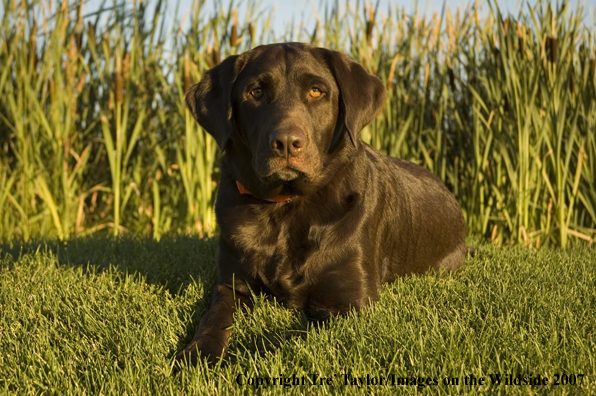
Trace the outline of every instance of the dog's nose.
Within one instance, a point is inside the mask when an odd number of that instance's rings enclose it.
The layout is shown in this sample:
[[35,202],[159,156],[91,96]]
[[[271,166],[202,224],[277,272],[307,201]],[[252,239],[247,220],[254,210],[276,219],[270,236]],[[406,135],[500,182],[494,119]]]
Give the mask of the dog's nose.
[[270,145],[275,155],[279,157],[295,157],[300,155],[304,146],[305,146],[306,138],[303,132],[298,129],[290,129],[292,130],[276,131],[270,135]]

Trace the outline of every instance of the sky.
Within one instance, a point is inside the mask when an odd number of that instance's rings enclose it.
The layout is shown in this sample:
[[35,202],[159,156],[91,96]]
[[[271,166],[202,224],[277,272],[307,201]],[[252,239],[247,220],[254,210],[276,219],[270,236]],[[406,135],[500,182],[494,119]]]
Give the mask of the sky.
[[[309,0],[303,1],[281,0],[260,0],[260,9],[274,11],[274,28],[277,34],[283,33],[289,21],[293,18],[297,20],[307,20],[313,16],[315,9],[322,11],[327,4],[333,4],[336,0]],[[418,0],[418,9],[424,14],[431,16],[435,11],[440,13],[445,2],[454,13],[458,5],[463,9],[474,1],[450,0]],[[584,6],[584,22],[588,25],[593,25],[596,20],[595,13],[596,0],[570,0],[569,4],[576,10],[578,4]],[[416,0],[379,0],[379,12],[386,12],[389,6],[403,8],[408,12],[414,10]],[[492,0],[504,11],[517,15],[521,4],[535,4],[537,0],[530,0],[523,3],[519,0]],[[210,15],[216,4],[221,4],[223,0],[206,0],[205,5]],[[193,0],[181,0],[181,10],[187,10],[192,7]],[[562,0],[550,0],[553,5],[560,4]],[[484,9],[489,10],[485,0],[480,0],[484,5]],[[377,0],[368,0],[376,5]],[[357,2],[353,0],[349,2],[353,5]],[[347,1],[337,0],[341,4]],[[234,2],[240,4],[244,0]],[[361,3],[366,3],[366,0],[361,0]],[[230,0],[224,0],[225,4]]]
[[[273,28],[278,36],[284,33],[289,21],[293,18],[297,21],[314,21],[315,9],[321,13],[327,5],[333,4],[337,1],[343,7],[348,1],[340,0],[304,0],[300,1],[286,0],[233,0],[235,5],[242,5],[250,1],[259,4],[258,8],[273,17]],[[459,6],[463,9],[474,1],[468,0],[418,0],[418,10],[430,17],[435,11],[440,13],[444,3],[454,12]],[[371,1],[374,5],[378,2],[380,12],[385,14],[389,6],[404,9],[408,14],[414,11],[416,0],[359,0],[361,4]],[[584,6],[584,22],[586,26],[596,26],[596,0],[570,0],[569,3],[574,10],[579,4]],[[492,0],[505,13],[511,13],[515,15],[519,12],[521,4],[536,4],[537,0],[530,0],[522,2],[518,0]],[[182,18],[184,14],[192,8],[193,0],[180,0],[179,15],[174,19],[175,0],[168,1],[170,17],[174,20]],[[226,7],[231,0],[200,0],[203,4],[208,15],[212,15],[223,3]],[[101,4],[111,4],[111,0],[86,0],[85,8],[88,13],[97,10]],[[480,0],[484,10],[488,11],[487,0]],[[563,0],[550,0],[554,7]],[[139,1],[148,1],[154,4],[156,0],[135,0]],[[356,4],[356,0],[351,0],[352,7]]]
[[[325,4],[332,3],[334,1],[312,1],[297,1],[263,0],[261,4],[265,7],[276,8],[276,28],[283,28],[285,22],[294,16],[298,17],[311,15],[314,8],[320,8],[321,3]],[[388,5],[395,6],[409,10],[414,10],[415,1],[409,0],[379,0],[379,10],[387,10]],[[435,11],[440,12],[443,6],[444,0],[418,0],[418,8],[422,11],[428,10],[430,15]],[[515,13],[519,10],[520,0],[501,0],[496,2],[500,8]],[[463,8],[472,2],[459,0],[446,0],[446,4],[453,10],[457,9],[458,4]],[[580,0],[580,4],[583,4],[585,9],[590,8],[593,16],[594,6],[588,7],[588,3],[596,3],[596,1],[590,0]],[[183,0],[183,3],[188,3],[192,4],[192,0]],[[213,4],[215,1],[207,1],[206,5]],[[574,5],[577,1],[571,0],[570,4]],[[377,0],[372,0],[372,4],[376,4]],[[536,1],[529,1],[530,5]],[[555,0],[551,3],[556,4]],[[355,0],[350,2],[354,4]]]

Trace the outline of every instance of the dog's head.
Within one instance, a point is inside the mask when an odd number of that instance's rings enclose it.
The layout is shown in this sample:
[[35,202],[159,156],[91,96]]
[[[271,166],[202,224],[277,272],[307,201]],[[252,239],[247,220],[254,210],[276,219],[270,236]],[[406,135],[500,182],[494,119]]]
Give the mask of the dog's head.
[[253,180],[243,181],[262,191],[270,187],[315,180],[332,157],[342,148],[359,146],[358,133],[373,119],[383,106],[385,91],[381,81],[342,53],[300,43],[284,43],[260,46],[242,54],[228,57],[222,63],[205,73],[201,81],[187,92],[186,101],[194,117],[216,140],[220,148],[236,158],[236,163],[247,169],[239,169],[238,173],[254,175]]

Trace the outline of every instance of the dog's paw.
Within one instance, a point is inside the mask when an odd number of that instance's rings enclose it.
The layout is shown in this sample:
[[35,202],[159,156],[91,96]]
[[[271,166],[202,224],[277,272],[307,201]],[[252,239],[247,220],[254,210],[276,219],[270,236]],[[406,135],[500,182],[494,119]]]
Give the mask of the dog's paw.
[[228,343],[218,338],[205,334],[195,340],[183,350],[176,355],[176,361],[180,363],[184,363],[195,366],[200,359],[205,359],[209,365],[214,365],[219,359],[224,357],[227,349],[227,344]]

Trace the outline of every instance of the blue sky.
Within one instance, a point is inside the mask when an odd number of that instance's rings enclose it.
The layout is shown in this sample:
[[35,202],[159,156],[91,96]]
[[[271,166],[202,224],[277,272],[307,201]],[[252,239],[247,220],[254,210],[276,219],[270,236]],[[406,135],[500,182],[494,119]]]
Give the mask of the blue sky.
[[[297,21],[314,21],[315,9],[322,13],[326,6],[337,2],[343,7],[348,1],[340,0],[310,0],[302,1],[280,0],[251,0],[261,5],[258,8],[266,14],[273,16],[273,26],[277,36],[283,34],[289,21],[293,18]],[[459,5],[462,9],[474,1],[450,0],[418,0],[418,9],[424,14],[431,16],[433,12],[440,12],[445,2],[454,13]],[[579,4],[584,6],[584,21],[587,26],[596,26],[595,8],[596,0],[570,0],[569,2],[574,10]],[[389,6],[403,8],[407,13],[414,12],[415,0],[379,0],[379,11],[385,15]],[[521,4],[535,4],[536,0],[522,1],[518,0],[492,0],[498,4],[502,11],[517,14]],[[192,8],[193,0],[180,0],[179,15],[174,19],[175,0],[169,0],[168,5],[171,21],[182,18],[185,12]],[[208,15],[212,15],[223,4],[226,8],[231,0],[200,0],[203,4]],[[100,4],[111,4],[111,1],[97,0],[87,0],[85,6],[86,12],[91,12],[99,8]],[[250,0],[235,0],[234,3],[242,8]],[[489,11],[485,0],[479,0],[484,10]],[[563,0],[550,0],[554,6]],[[356,4],[356,0],[351,0],[352,7]],[[155,4],[155,0],[143,0]],[[368,0],[360,0],[360,4],[364,4]],[[372,4],[376,4],[377,0],[372,0]],[[239,15],[242,21],[243,16]]]
[[[287,20],[290,20],[294,16],[298,18],[303,15],[306,17],[312,15],[314,8],[322,9],[321,4],[335,3],[335,0],[297,1],[263,0],[261,3],[263,7],[276,8],[276,28],[283,28]],[[388,6],[396,6],[400,8],[404,7],[406,11],[410,10],[414,10],[415,1],[409,0],[379,0],[379,9],[383,11],[387,10]],[[443,0],[418,0],[418,8],[422,11],[428,11],[430,15],[434,11],[440,12],[444,2]],[[520,4],[520,0],[501,0],[496,2],[500,8],[515,13],[519,10]],[[453,10],[457,9],[458,4],[463,8],[472,2],[468,1],[454,0],[446,0],[446,4]],[[593,16],[594,8],[594,4],[588,5],[590,3],[596,3],[591,0],[580,0],[580,4],[583,4],[585,9]],[[206,6],[212,5],[216,2],[207,0]],[[192,0],[183,0],[182,3],[192,4]],[[575,6],[578,0],[571,0],[569,3]],[[536,1],[529,1],[528,4],[534,4]],[[372,0],[372,4],[376,4],[377,0]],[[551,2],[556,5],[556,0]],[[351,1],[352,5],[357,2]],[[360,2],[365,4],[365,1]],[[485,4],[485,1],[480,2]]]
[[[314,10],[323,11],[326,4],[334,4],[335,0],[310,0],[304,1],[260,0],[260,9],[270,12],[274,12],[274,28],[277,34],[282,34],[290,19],[307,20],[314,15]],[[432,15],[433,11],[440,12],[445,2],[454,13],[458,5],[463,9],[474,1],[450,0],[418,0],[418,9],[424,14]],[[570,0],[569,2],[574,10],[578,5],[583,5],[585,13],[584,20],[587,25],[594,24],[595,18],[594,16],[596,1],[592,0]],[[403,8],[408,12],[414,11],[415,0],[379,0],[379,11],[385,13],[389,6]],[[531,0],[523,3],[519,0],[500,0],[496,2],[503,11],[517,14],[521,4],[535,4],[536,0]],[[216,4],[221,4],[222,0],[206,0],[205,5],[211,14]],[[181,0],[181,10],[187,10],[192,6],[193,0]],[[485,10],[489,10],[485,0],[480,0]],[[557,5],[557,0],[550,0],[553,5]],[[241,0],[234,3],[241,4],[246,1]],[[354,6],[357,2],[353,0],[349,2]],[[342,5],[348,2],[337,0]],[[224,0],[224,4],[228,4],[229,0]],[[368,0],[375,4],[377,0]],[[360,3],[366,3],[366,0],[361,0]]]

